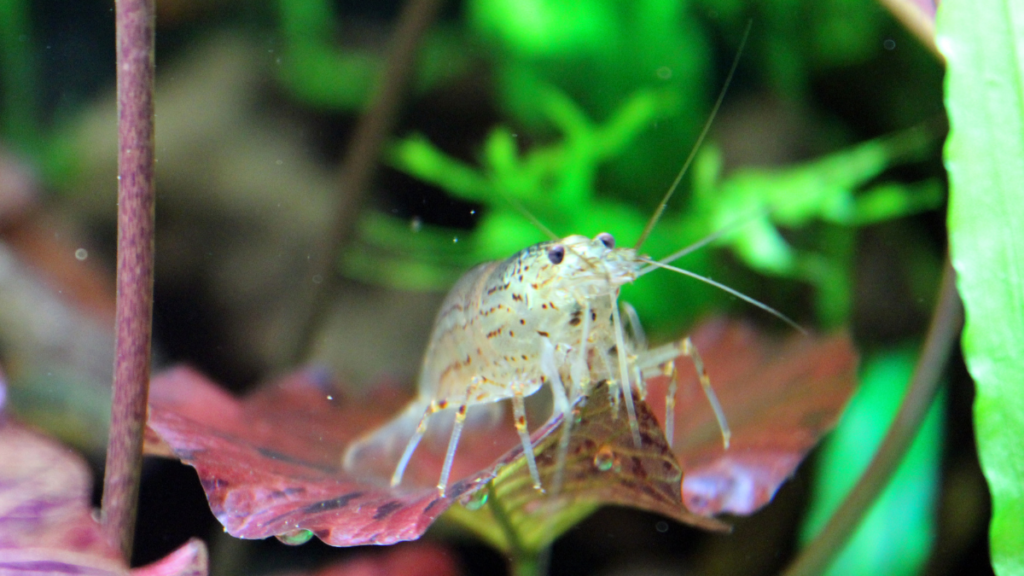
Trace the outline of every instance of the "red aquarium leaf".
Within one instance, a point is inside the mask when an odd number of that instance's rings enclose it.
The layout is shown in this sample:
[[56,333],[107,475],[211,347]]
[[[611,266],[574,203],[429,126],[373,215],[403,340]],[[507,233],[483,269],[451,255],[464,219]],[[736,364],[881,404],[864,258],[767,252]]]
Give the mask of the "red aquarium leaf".
[[152,379],[149,426],[160,442],[147,446],[149,453],[166,453],[168,446],[174,455],[197,469],[213,512],[231,535],[245,539],[277,536],[287,542],[300,543],[313,535],[334,546],[393,543],[418,538],[455,500],[478,489],[494,476],[497,458],[517,443],[514,431],[496,427],[495,434],[475,442],[470,436],[461,446],[452,477],[457,479],[441,497],[436,488],[444,447],[424,440],[401,486],[392,489],[387,482],[398,456],[383,453],[378,465],[365,467],[366,476],[355,477],[340,468],[346,442],[382,423],[400,410],[406,398],[387,392],[362,400],[343,398],[325,375],[309,369],[264,387],[240,402],[224,393],[195,371],[181,367]]
[[523,459],[512,460],[499,472],[489,492],[479,494],[471,506],[452,508],[453,519],[472,529],[500,549],[508,551],[513,547],[504,534],[490,528],[498,522],[494,514],[501,514],[518,535],[518,546],[535,551],[546,547],[564,531],[602,505],[620,505],[658,513],[680,522],[708,530],[727,531],[729,526],[719,521],[692,513],[684,505],[680,489],[683,471],[665,438],[657,420],[646,403],[634,394],[636,417],[641,444],[635,445],[629,422],[621,405],[616,416],[606,382],[601,382],[590,391],[589,397],[574,407],[572,429],[561,459],[563,433],[560,421],[548,422],[536,446],[538,470],[546,493],[539,496]]
[[[784,340],[770,338],[741,323],[713,321],[702,324],[691,337],[703,359],[713,388],[723,408],[732,433],[729,450],[724,450],[720,429],[688,358],[678,358],[676,364],[679,376],[673,448],[686,472],[683,487],[684,502],[691,511],[706,515],[725,513],[749,515],[770,501],[781,484],[790,477],[804,456],[837,422],[856,385],[857,356],[846,333],[824,338],[796,334]],[[660,377],[648,381],[648,401],[658,418],[663,419],[668,378]]]
[[[400,413],[407,398],[389,389],[367,398],[346,398],[324,373],[309,369],[265,386],[239,401],[193,370],[182,367],[153,378],[147,451],[153,454],[171,454],[197,469],[212,510],[231,535],[243,538],[277,537],[288,543],[301,543],[315,535],[330,545],[388,544],[417,538],[457,500],[465,504],[455,517],[483,533],[487,519],[480,490],[495,479],[495,495],[510,514],[526,518],[542,508],[549,520],[537,520],[541,540],[561,530],[545,527],[545,523],[566,528],[568,519],[581,517],[603,504],[618,504],[654,511],[704,528],[721,529],[724,524],[694,514],[749,513],[767,502],[821,434],[833,425],[852,391],[855,357],[845,336],[825,340],[809,337],[777,343],[738,324],[712,321],[694,334],[734,432],[732,448],[723,452],[717,424],[695,380],[683,377],[677,406],[675,454],[668,446],[655,415],[664,412],[664,379],[652,379],[648,396],[655,409],[638,402],[638,421],[644,442],[634,447],[626,414],[613,415],[604,387],[592,390],[588,401],[580,405],[569,443],[563,488],[555,497],[541,495],[532,488],[513,426],[502,419],[480,420],[490,410],[472,412],[458,449],[447,493],[442,497],[435,488],[448,439],[442,416],[435,417],[399,488],[388,483],[405,441],[376,444],[349,474],[341,465],[347,443]],[[557,461],[561,419],[556,417],[532,434],[545,487],[552,484]],[[684,375],[687,360],[678,363]]]
[[153,563],[130,571],[130,576],[206,576],[208,572],[208,556],[205,544],[197,539],[192,539],[165,557]]
[[[0,413],[0,547],[0,574],[52,575],[67,574],[158,576],[201,576],[207,574],[205,546],[199,541],[191,541],[167,557],[151,565],[130,571],[118,550],[104,538],[90,505],[91,478],[86,464],[75,452],[48,438],[22,426]],[[4,397],[4,386],[0,375],[0,408]]]
[[[561,489],[544,502],[530,503],[527,495],[520,491],[524,511],[529,514],[531,509],[554,504],[566,508],[582,503],[601,505],[613,504],[632,507],[659,513],[681,522],[710,530],[727,530],[728,525],[693,514],[685,507],[681,497],[680,484],[686,474],[666,441],[658,421],[647,404],[634,394],[636,418],[641,444],[635,445],[629,423],[623,407],[612,405],[606,384],[601,383],[592,390],[587,401],[577,410],[570,436]],[[558,449],[561,433],[548,435],[541,443],[538,464],[546,484],[551,486],[558,467]],[[521,486],[529,486],[524,477]],[[555,504],[549,500],[565,500]],[[512,498],[505,497],[506,503]]]

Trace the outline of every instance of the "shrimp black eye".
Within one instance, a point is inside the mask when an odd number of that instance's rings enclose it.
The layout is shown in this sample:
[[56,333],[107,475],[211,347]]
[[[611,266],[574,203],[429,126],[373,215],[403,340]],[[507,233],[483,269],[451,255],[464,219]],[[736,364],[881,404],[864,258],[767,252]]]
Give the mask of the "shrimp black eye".
[[597,235],[596,239],[600,241],[606,248],[610,249],[614,248],[615,244],[615,240],[611,233],[603,232]]
[[552,264],[558,265],[563,261],[565,253],[565,248],[561,245],[556,245],[548,250],[547,255]]

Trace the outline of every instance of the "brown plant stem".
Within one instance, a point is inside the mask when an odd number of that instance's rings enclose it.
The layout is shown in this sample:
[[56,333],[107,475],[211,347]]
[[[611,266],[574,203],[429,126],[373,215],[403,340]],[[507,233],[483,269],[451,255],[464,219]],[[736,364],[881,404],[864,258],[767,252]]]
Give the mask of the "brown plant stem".
[[131,558],[142,458],[142,443],[149,384],[154,248],[154,117],[153,100],[155,0],[117,0],[115,5],[119,150],[116,342],[112,406],[102,503],[102,525],[108,539],[120,548],[127,562]]
[[359,119],[339,173],[339,192],[334,221],[328,237],[320,248],[313,263],[311,278],[320,278],[311,287],[312,292],[304,309],[292,359],[296,362],[308,358],[313,339],[327,315],[325,311],[334,285],[335,269],[342,249],[354,234],[358,211],[377,167],[377,159],[385,140],[395,121],[398,106],[411,80],[418,47],[441,7],[443,0],[408,0],[399,17],[381,80],[371,104]]
[[963,319],[963,310],[955,287],[955,274],[947,256],[944,267],[937,303],[924,345],[909,386],[896,417],[867,469],[815,539],[808,544],[784,572],[782,576],[814,576],[822,573],[841,550],[872,504],[888,483],[914,438],[938,389],[939,380],[951,350],[959,334]]

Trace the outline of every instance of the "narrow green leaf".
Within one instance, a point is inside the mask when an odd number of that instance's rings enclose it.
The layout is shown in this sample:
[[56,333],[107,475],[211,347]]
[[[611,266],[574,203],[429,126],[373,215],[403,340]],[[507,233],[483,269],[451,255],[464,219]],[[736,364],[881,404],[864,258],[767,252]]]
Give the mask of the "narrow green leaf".
[[938,45],[947,60],[946,102],[951,128],[944,155],[951,186],[949,225],[951,258],[958,275],[958,286],[965,305],[966,322],[962,343],[967,364],[977,387],[974,415],[980,461],[992,495],[993,513],[990,529],[991,556],[995,572],[1001,576],[1024,575],[1024,428],[1024,277],[1024,39],[1024,4],[1016,0],[943,0],[938,15]]

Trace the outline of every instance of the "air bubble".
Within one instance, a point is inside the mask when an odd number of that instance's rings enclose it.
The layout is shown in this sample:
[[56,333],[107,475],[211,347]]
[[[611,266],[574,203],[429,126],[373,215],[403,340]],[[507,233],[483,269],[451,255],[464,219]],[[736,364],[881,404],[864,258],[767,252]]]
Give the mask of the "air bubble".
[[598,451],[594,457],[593,461],[594,465],[598,470],[606,472],[611,470],[615,465],[615,454],[611,447],[604,445]]
[[463,506],[468,510],[473,511],[479,510],[487,503],[489,496],[489,490],[485,488],[486,489],[481,489],[474,493],[470,498],[463,502]]
[[313,532],[305,529],[298,529],[284,533],[275,535],[275,538],[284,544],[294,546],[304,544],[310,540],[313,536]]

